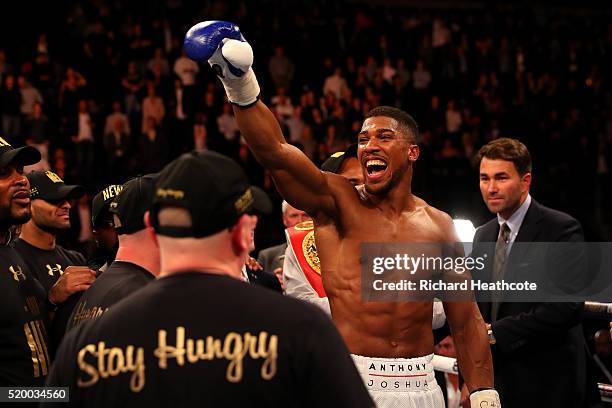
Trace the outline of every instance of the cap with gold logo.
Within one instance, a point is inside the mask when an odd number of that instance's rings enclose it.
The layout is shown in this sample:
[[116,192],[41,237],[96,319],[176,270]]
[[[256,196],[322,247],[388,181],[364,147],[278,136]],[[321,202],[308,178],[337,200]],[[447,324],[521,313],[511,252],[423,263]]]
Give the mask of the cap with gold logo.
[[337,152],[331,155],[321,166],[321,170],[337,174],[345,160],[352,157],[355,158],[357,157],[357,144],[352,144],[343,152]]
[[[210,151],[194,151],[183,155],[166,166],[159,174],[151,214],[151,221],[158,234],[177,237],[205,237],[216,233],[235,224],[241,215],[247,213],[271,213],[272,204],[264,191],[250,184],[246,174],[236,162],[218,153]],[[187,209],[191,215],[192,227],[166,227],[158,225],[157,214],[162,207],[179,207]]]
[[121,190],[110,203],[109,207],[109,211],[117,216],[114,225],[118,234],[129,234],[145,229],[144,216],[149,209],[151,205],[155,188],[155,184],[158,174],[156,173],[134,178],[128,181],[124,184]]
[[96,194],[92,200],[91,206],[92,224],[94,227],[112,226],[112,214],[108,211],[111,203],[116,197],[122,189],[123,185],[109,185]]
[[34,171],[27,175],[30,185],[30,193],[32,199],[42,199],[46,201],[55,201],[74,198],[81,198],[85,193],[84,187],[77,185],[66,185],[62,179],[58,175],[51,171]]
[[4,167],[10,164],[29,165],[34,164],[40,161],[41,156],[38,150],[31,146],[26,146],[18,148],[13,148],[10,143],[1,137],[0,138],[0,167]]

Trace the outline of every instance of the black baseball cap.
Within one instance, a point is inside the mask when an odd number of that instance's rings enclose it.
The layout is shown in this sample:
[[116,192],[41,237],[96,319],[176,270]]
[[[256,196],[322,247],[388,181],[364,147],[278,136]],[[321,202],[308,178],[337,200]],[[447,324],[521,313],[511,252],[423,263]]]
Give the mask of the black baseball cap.
[[[199,238],[209,236],[235,225],[241,215],[254,213],[269,214],[272,210],[272,204],[264,191],[251,185],[243,169],[232,159],[212,151],[193,151],[184,154],[169,164],[159,173],[151,213],[151,220],[157,234],[175,237],[190,237]],[[159,226],[157,214],[164,207],[180,207],[189,211],[193,224],[189,227]]]
[[98,225],[103,221],[107,224],[112,223],[112,218],[109,211],[109,206],[122,189],[123,185],[109,185],[94,196],[91,207],[92,219],[92,224],[94,227]]
[[6,140],[0,137],[0,167],[4,167],[10,164],[31,165],[40,161],[41,157],[40,152],[35,148],[31,146],[26,146],[17,148],[13,148]]
[[30,185],[30,193],[31,199],[41,199],[47,201],[55,201],[82,197],[85,193],[84,187],[77,185],[68,185],[55,173],[51,171],[34,171],[27,174]]
[[345,160],[352,157],[357,158],[357,144],[352,144],[343,152],[338,152],[331,155],[321,166],[321,170],[337,174]]
[[134,178],[124,183],[122,190],[109,205],[109,211],[117,216],[119,222],[115,222],[115,228],[118,234],[130,234],[145,229],[144,216],[151,206],[153,196],[155,189],[155,184],[158,174],[156,173]]

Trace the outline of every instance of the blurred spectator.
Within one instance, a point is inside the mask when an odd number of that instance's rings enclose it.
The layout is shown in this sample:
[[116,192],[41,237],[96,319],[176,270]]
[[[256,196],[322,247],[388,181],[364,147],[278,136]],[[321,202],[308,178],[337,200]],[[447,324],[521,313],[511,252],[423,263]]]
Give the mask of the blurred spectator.
[[206,115],[200,112],[196,114],[194,121],[193,132],[193,136],[194,148],[197,150],[207,150],[207,132]]
[[157,123],[162,123],[165,115],[165,109],[163,101],[161,97],[156,94],[156,90],[154,84],[150,83],[147,86],[147,96],[143,99],[142,108],[142,131],[145,132],[145,118],[149,117],[153,117]]
[[275,109],[277,114],[284,119],[288,118],[292,115],[294,108],[290,98],[286,94],[285,88],[277,88],[277,94],[271,98],[271,106]]
[[139,173],[144,174],[159,172],[167,162],[168,144],[165,134],[161,131],[154,117],[148,117],[145,121],[145,128],[139,140],[138,149],[138,155],[137,168]]
[[26,143],[36,148],[41,153],[41,160],[37,163],[27,168],[26,172],[37,170],[50,170],[49,157],[49,142],[47,125],[48,127],[48,118],[43,114],[42,105],[39,101],[34,103],[32,115],[25,120],[25,133]]
[[83,184],[87,184],[91,183],[93,175],[94,157],[94,126],[90,114],[87,100],[80,100],[78,104],[78,110],[77,131],[71,140],[75,143],[76,155],[76,164]]
[[7,61],[5,51],[2,49],[0,49],[0,84],[2,84],[6,75],[10,72],[10,68],[11,68]]
[[5,77],[4,83],[0,92],[0,111],[2,114],[2,128],[4,137],[10,142],[13,142],[19,140],[21,128],[21,115],[22,95],[12,74]]
[[391,59],[389,58],[385,58],[383,62],[382,73],[382,78],[389,83],[392,83],[395,76],[397,72],[395,68],[392,66]]
[[296,106],[293,110],[291,117],[288,118],[284,121],[289,131],[287,137],[290,142],[296,144],[296,143],[303,144],[302,136],[304,132],[305,123],[302,119],[302,110],[300,106]]
[[36,87],[40,90],[43,95],[43,98],[48,98],[52,92],[51,88],[53,84],[53,68],[50,63],[49,58],[47,53],[40,52],[36,57],[35,62],[32,73],[32,80]]
[[446,119],[446,130],[449,135],[455,135],[461,130],[462,120],[461,113],[456,109],[454,100],[449,100],[447,104],[446,115],[445,113]]
[[182,83],[183,87],[188,87],[196,85],[196,76],[199,70],[197,63],[187,57],[183,50],[180,57],[175,61],[173,71],[178,76]]
[[125,92],[125,98],[124,102],[127,115],[131,117],[133,113],[139,112],[141,110],[139,94],[144,85],[144,81],[142,76],[135,61],[130,61],[128,64],[127,72],[121,83]]
[[121,131],[129,135],[131,134],[130,125],[128,118],[122,111],[121,102],[115,100],[112,104],[112,113],[107,116],[105,121],[104,134],[108,134],[114,131],[117,127],[116,123],[121,121]]
[[165,57],[162,48],[157,47],[159,48],[155,48],[154,54],[147,64],[147,68],[150,72],[154,72],[158,68],[161,75],[165,76],[170,74],[169,64],[167,59]]
[[107,155],[109,175],[110,181],[116,183],[120,182],[128,172],[129,159],[131,156],[131,144],[130,135],[126,130],[127,121],[120,120],[111,121],[113,127],[112,131],[104,134],[103,143]]
[[31,115],[33,111],[35,102],[43,104],[43,100],[42,96],[38,89],[31,85],[22,74],[18,78],[18,83],[22,97],[20,110],[23,117],[27,117]]
[[237,137],[239,129],[230,104],[226,103],[223,107],[223,112],[217,119],[218,131],[224,136],[226,140],[231,141],[235,141]]
[[419,60],[416,64],[416,67],[412,74],[413,82],[413,88],[419,91],[424,91],[428,89],[432,78],[431,74],[425,67],[423,61]]
[[325,80],[323,88],[323,94],[326,95],[331,92],[337,99],[341,99],[345,94],[347,92],[348,88],[346,80],[342,76],[342,71],[340,67],[336,67],[332,75],[328,76]]
[[78,102],[85,96],[83,90],[87,83],[86,79],[81,74],[70,67],[68,67],[65,73],[65,77],[61,83],[59,91],[59,105],[62,113],[66,121],[70,121],[78,111]]
[[280,88],[291,89],[291,86],[295,70],[293,62],[285,55],[284,47],[278,45],[274,50],[274,54],[270,59],[268,66],[268,70],[273,83],[277,90]]

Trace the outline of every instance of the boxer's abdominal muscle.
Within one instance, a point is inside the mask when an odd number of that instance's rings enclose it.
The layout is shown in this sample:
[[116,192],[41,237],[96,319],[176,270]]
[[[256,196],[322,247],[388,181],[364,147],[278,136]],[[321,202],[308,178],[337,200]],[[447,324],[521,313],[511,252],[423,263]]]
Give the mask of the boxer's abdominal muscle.
[[[334,227],[329,225],[316,228],[317,247],[321,263],[324,286],[330,302],[333,319],[344,339],[351,353],[371,357],[398,358],[409,358],[433,353],[432,316],[432,302],[363,302],[361,290],[361,271],[359,261],[361,254],[360,242],[426,243],[431,242],[443,242],[444,233],[431,216],[432,207],[419,209],[400,215],[396,220],[391,220],[379,211],[362,207],[357,209],[353,206],[351,210],[343,212],[342,221],[345,231],[341,238]],[[366,220],[356,224],[355,220]]]

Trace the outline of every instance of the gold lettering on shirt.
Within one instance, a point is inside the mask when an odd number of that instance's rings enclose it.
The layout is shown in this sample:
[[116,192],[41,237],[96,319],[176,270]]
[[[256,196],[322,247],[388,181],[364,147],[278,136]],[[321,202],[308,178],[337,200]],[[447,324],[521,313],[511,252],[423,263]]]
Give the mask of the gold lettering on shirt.
[[[100,342],[96,344],[89,344],[79,350],[77,361],[80,370],[88,376],[84,378],[80,375],[77,380],[77,385],[82,388],[89,387],[96,384],[100,378],[114,377],[123,373],[131,372],[130,383],[130,390],[136,393],[139,392],[144,388],[145,382],[145,373],[144,350],[141,346],[137,348],[133,345],[129,345],[124,349],[118,347],[106,348],[105,342]],[[90,364],[85,360],[89,355],[97,360],[95,365]]]
[[83,321],[92,320],[96,319],[106,312],[108,308],[103,309],[102,307],[95,306],[88,309],[86,307],[86,302],[80,302],[75,309],[73,318],[71,324],[74,326],[78,324]]
[[168,366],[168,359],[176,358],[176,364],[180,366],[185,365],[185,355],[188,362],[193,364],[200,360],[225,359],[229,361],[226,373],[226,378],[229,382],[236,383],[241,381],[243,374],[243,360],[247,353],[251,359],[264,359],[260,372],[262,379],[269,380],[275,376],[277,369],[278,337],[261,331],[257,336],[247,332],[242,335],[234,332],[228,333],[223,340],[208,336],[204,339],[197,339],[185,338],[185,328],[178,326],[176,330],[175,345],[169,345],[167,341],[167,332],[163,330],[158,330],[158,347],[154,350],[154,354],[158,359],[158,366],[165,370]]
[[1,137],[0,138],[0,147],[9,147],[11,146],[6,140]]

